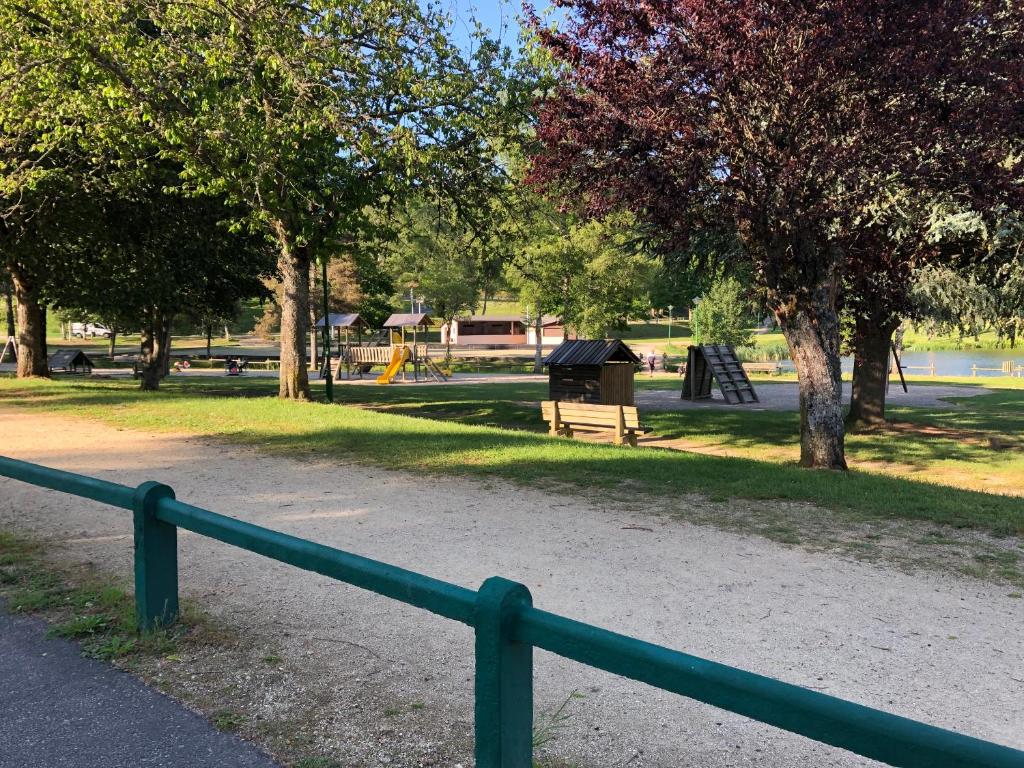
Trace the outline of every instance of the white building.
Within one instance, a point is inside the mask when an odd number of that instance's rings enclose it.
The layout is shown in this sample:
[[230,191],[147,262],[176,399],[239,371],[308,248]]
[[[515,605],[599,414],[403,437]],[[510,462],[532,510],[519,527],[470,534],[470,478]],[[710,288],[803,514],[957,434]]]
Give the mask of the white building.
[[[527,326],[525,319],[517,315],[477,315],[453,319],[451,330],[451,345],[456,346],[468,346],[472,345],[489,346],[534,346],[536,342],[536,333],[533,324]],[[558,318],[551,316],[545,316],[542,321],[541,331],[542,345],[553,346],[561,343],[566,337],[564,326]],[[441,344],[448,344],[448,329],[442,325],[441,334]],[[569,334],[568,338],[575,338],[574,334]]]

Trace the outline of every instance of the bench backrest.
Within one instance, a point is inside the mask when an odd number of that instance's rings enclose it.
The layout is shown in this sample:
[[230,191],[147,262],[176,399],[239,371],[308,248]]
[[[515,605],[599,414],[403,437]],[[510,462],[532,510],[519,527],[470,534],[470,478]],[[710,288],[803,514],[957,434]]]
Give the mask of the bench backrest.
[[[628,406],[593,404],[566,402],[557,402],[560,423],[571,425],[614,428],[617,423],[619,410],[622,410],[624,425],[627,429],[640,429],[638,410],[636,406]],[[547,421],[551,421],[554,417],[555,401],[542,401],[542,416]]]

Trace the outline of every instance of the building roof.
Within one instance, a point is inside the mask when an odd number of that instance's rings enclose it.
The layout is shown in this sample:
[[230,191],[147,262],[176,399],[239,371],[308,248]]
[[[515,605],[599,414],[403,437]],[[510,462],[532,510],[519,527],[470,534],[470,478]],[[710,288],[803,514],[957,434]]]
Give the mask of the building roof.
[[95,367],[93,363],[85,354],[81,349],[58,349],[49,357],[48,364],[51,369],[65,369],[74,366],[80,366]]
[[[339,327],[343,328],[360,326],[361,327],[368,327],[367,322],[357,313],[349,313],[345,314],[339,313],[330,313],[328,316],[331,327]],[[316,321],[315,327],[322,328],[324,324],[322,317]]]
[[617,339],[611,340],[570,340],[564,341],[544,359],[544,365],[588,365],[595,366],[610,362],[618,362],[639,363],[640,359],[625,343]]
[[430,317],[427,313],[397,313],[390,316],[382,325],[383,328],[397,328],[430,325],[432,321]]
[[462,323],[469,322],[524,322],[523,316],[518,315],[473,315],[456,318],[456,322]]
[[[519,322],[532,325],[532,321],[528,320],[524,315],[505,314],[507,315],[475,315],[459,317],[454,320],[457,322]],[[561,321],[558,317],[550,315],[545,315],[542,319],[542,326],[561,325]]]

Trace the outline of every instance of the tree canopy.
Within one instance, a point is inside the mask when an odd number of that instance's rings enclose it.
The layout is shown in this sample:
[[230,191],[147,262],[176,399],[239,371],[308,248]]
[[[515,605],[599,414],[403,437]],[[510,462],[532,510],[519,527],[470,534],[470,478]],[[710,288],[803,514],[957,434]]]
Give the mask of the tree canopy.
[[694,232],[711,225],[736,231],[760,293],[780,322],[800,377],[802,463],[843,468],[839,312],[844,275],[869,269],[849,245],[869,221],[869,207],[896,187],[962,195],[983,209],[1020,194],[1021,155],[1013,153],[1020,133],[1024,8],[1001,0],[879,0],[818,0],[808,3],[767,3],[751,0],[729,3],[566,0],[564,23],[552,31],[534,20],[540,42],[561,67],[558,90],[543,104],[538,132],[543,148],[535,159],[532,179],[595,217],[625,207],[659,228],[667,245],[685,244]]

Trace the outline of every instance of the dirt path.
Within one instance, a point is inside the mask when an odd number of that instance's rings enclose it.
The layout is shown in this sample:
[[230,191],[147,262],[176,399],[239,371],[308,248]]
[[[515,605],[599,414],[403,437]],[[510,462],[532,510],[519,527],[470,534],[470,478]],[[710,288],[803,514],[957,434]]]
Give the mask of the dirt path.
[[[432,479],[352,465],[276,458],[189,438],[124,431],[87,421],[41,415],[0,408],[0,453],[130,484],[153,478],[168,483],[182,500],[471,587],[495,573],[527,583],[538,606],[665,645],[1017,747],[1024,747],[1024,600],[1008,597],[1008,588],[934,573],[915,575],[662,518],[641,508],[605,508],[567,497],[495,483]],[[303,733],[345,765],[451,766],[471,763],[472,639],[470,630],[408,607],[184,533],[180,539],[183,589],[211,612],[280,657],[280,674],[269,681],[252,669],[235,669],[230,658],[196,666],[189,698],[202,703],[204,690],[233,688],[243,693],[256,717]],[[583,695],[568,707],[571,717],[545,751],[572,766],[848,766],[869,764],[830,748],[538,652],[536,686],[539,710],[551,711],[576,689]],[[92,561],[128,577],[132,556],[130,516],[123,512],[0,478],[0,527],[45,535],[76,561]]]

